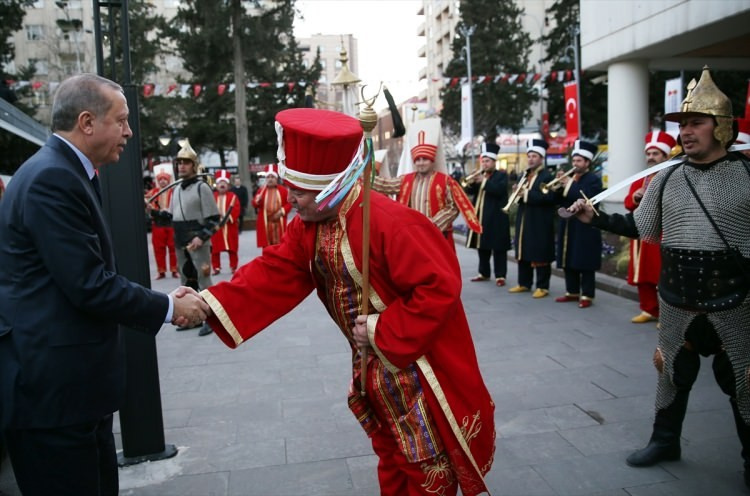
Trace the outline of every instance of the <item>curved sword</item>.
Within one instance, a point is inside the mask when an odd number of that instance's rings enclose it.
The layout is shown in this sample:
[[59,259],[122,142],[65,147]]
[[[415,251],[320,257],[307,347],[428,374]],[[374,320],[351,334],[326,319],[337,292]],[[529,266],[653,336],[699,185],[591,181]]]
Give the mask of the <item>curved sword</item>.
[[[607,189],[592,197],[588,201],[592,206],[600,202],[619,190],[642,178],[660,171],[664,169],[683,162],[686,160],[686,156],[682,154],[673,159],[658,164],[641,171],[620,181]],[[732,145],[727,151],[735,151],[750,150],[750,144]]]

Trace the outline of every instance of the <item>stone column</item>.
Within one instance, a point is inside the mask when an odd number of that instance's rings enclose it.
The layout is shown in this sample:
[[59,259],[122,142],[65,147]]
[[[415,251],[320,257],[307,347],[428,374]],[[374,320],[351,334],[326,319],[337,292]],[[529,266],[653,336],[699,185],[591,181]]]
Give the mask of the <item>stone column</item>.
[[[603,173],[603,179],[611,186],[645,168],[644,147],[644,137],[649,130],[648,107],[648,82],[649,78],[646,60],[631,60],[611,64],[608,69],[608,148],[609,152],[608,163]],[[610,196],[606,201],[609,212],[624,211],[622,203],[628,191],[627,187]]]

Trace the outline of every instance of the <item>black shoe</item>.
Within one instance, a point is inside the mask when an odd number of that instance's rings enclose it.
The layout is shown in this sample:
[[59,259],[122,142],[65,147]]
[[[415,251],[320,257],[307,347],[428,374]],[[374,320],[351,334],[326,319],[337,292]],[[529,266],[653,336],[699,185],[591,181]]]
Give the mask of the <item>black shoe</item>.
[[211,328],[208,324],[204,323],[201,328],[198,334],[200,336],[204,336],[212,333],[213,332]]
[[[630,466],[635,467],[646,467],[651,466],[663,461],[672,461],[679,460],[681,456],[681,448],[679,442],[672,442],[656,440],[652,437],[648,445],[644,448],[633,453],[626,459],[626,463]],[[746,482],[748,476],[746,471]]]
[[749,489],[750,487],[750,468],[746,468],[744,472],[744,480],[745,484]]
[[176,327],[176,331],[182,331],[191,330],[197,328],[201,326],[201,324],[196,324],[198,325],[192,325],[180,326]]

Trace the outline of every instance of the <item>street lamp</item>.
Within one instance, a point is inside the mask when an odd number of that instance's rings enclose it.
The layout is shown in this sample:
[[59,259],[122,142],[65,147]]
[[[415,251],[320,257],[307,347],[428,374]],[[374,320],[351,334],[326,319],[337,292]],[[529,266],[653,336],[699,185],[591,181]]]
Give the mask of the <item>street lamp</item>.
[[466,134],[471,140],[469,144],[471,156],[471,163],[473,168],[475,160],[473,143],[474,131],[473,94],[471,60],[471,36],[475,33],[476,26],[472,25],[472,26],[461,25],[459,31],[466,40],[466,44],[464,48],[466,54],[468,85],[468,102],[467,102],[469,118],[469,126]]
[[355,107],[357,86],[361,81],[356,75],[351,72],[348,66],[348,61],[347,52],[344,46],[343,37],[341,41],[340,61],[342,66],[340,71],[331,83],[334,86],[340,86],[343,94],[342,99],[343,113],[352,116],[356,116],[356,111]]
[[[545,16],[545,22],[541,22],[535,15],[525,12],[522,14],[532,19],[533,19],[539,28],[540,33],[538,42],[539,46],[539,75],[543,74],[543,52],[542,39],[544,35],[544,30],[547,20]],[[539,114],[540,130],[542,129],[543,113],[543,89],[544,83],[541,77],[538,82],[539,86]]]
[[74,38],[74,42],[76,57],[76,70],[78,74],[82,73],[80,48],[79,43],[79,35],[82,29],[82,21],[79,19],[71,19],[68,10],[68,1],[56,1],[55,5],[63,11],[65,15],[66,20],[58,19],[57,24],[64,33],[68,34],[71,30],[75,32]]

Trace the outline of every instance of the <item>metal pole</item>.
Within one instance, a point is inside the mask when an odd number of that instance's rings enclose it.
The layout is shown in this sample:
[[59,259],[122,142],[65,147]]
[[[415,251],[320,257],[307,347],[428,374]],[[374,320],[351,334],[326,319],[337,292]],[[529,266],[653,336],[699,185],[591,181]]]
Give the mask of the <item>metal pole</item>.
[[471,164],[473,168],[475,165],[475,159],[473,143],[474,133],[473,93],[472,73],[471,62],[471,37],[475,31],[476,27],[472,26],[468,27],[462,25],[461,30],[462,35],[466,38],[467,75],[468,76],[469,94],[468,102],[470,119],[469,134],[471,138],[471,142],[469,144],[470,148]]
[[[105,216],[111,229],[112,241],[119,273],[142,286],[150,287],[146,225],[143,213],[143,184],[137,86],[131,83],[131,73],[128,16],[128,0],[120,2],[102,2],[94,0],[94,18],[98,19],[101,6],[108,6],[110,33],[114,34],[114,9],[120,7],[120,21],[123,77],[121,81],[129,109],[129,122],[133,135],[122,154],[118,163],[103,167],[100,172],[103,194],[103,204]],[[177,453],[176,446],[165,444],[155,337],[125,326],[120,327],[126,362],[126,387],[124,401],[119,413],[123,451],[118,456],[118,462],[121,466],[171,457]],[[99,21],[95,25],[97,37],[97,68],[103,72],[103,53]],[[110,37],[110,52],[114,54],[115,39]],[[113,74],[117,73],[114,63],[110,69]]]
[[579,37],[580,31],[577,25],[573,29],[573,42],[574,54],[575,74],[577,106],[578,129],[579,133],[579,138],[582,138],[583,134],[583,129],[581,117],[581,106],[582,104],[580,96],[581,90],[580,67],[579,50]]

